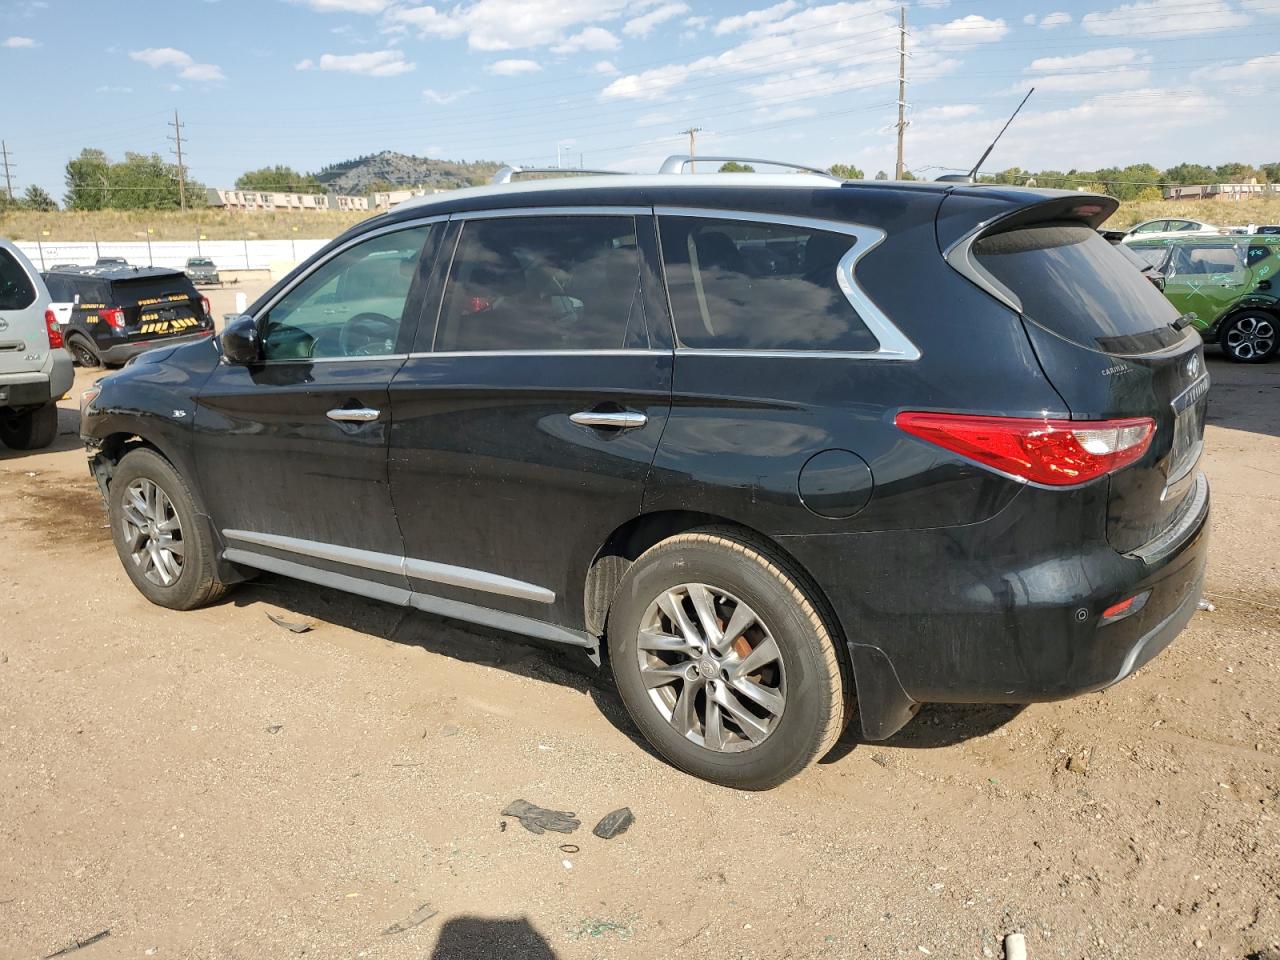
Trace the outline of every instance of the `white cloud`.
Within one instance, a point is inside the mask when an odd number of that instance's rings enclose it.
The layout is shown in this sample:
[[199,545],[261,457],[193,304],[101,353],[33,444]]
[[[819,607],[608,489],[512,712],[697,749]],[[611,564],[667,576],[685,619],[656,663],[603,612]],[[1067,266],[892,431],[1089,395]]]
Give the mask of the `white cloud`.
[[536,61],[529,59],[503,59],[490,64],[487,69],[491,73],[501,76],[512,76],[541,71],[541,67]]
[[107,95],[127,95],[133,92],[132,88],[120,86],[100,86],[95,89],[95,93]]
[[984,43],[994,42],[1004,38],[1009,33],[1009,27],[1003,19],[990,19],[976,14],[972,14],[943,24],[936,24],[925,27],[919,34],[921,42],[929,43],[941,49],[960,49]]
[[23,49],[39,47],[41,44],[32,38],[21,36],[9,36],[3,43],[4,48],[17,49]]
[[1050,30],[1058,27],[1067,25],[1072,22],[1072,16],[1068,13],[1059,11],[1051,13],[1045,16],[1040,20],[1039,25],[1041,29]]
[[149,48],[130,52],[131,59],[146,64],[154,69],[175,68],[181,78],[198,82],[215,82],[225,80],[225,75],[218,65],[196,62],[192,56],[181,50],[168,47],[164,48]]
[[410,7],[393,6],[388,9],[385,22],[390,30],[412,28],[424,36],[450,38],[465,36],[472,50],[498,51],[564,44],[575,29],[617,18],[635,4],[628,0],[475,0],[446,9],[442,6],[425,5]]
[[932,8],[939,9],[947,7],[950,5],[951,0],[919,0],[918,5],[925,8]]
[[1026,69],[1032,72],[1045,72],[1065,70],[1093,69],[1122,66],[1142,62],[1149,62],[1150,58],[1142,55],[1136,49],[1125,47],[1097,49],[1069,56],[1044,57],[1033,60]]
[[1191,10],[1185,0],[1139,0],[1107,11],[1091,12],[1082,17],[1081,24],[1087,32],[1101,36],[1131,36],[1136,37],[1158,34],[1163,38],[1203,34],[1240,27],[1252,23],[1252,18],[1235,10],[1226,0],[1200,0]]
[[610,60],[600,60],[593,65],[592,70],[595,73],[605,75],[611,75],[619,72],[617,68]]
[[616,50],[621,44],[618,38],[608,30],[597,26],[590,26],[571,36],[561,43],[552,46],[552,51],[559,54],[575,53],[581,50],[596,51],[603,51]]
[[1250,59],[1238,64],[1205,67],[1197,70],[1192,74],[1192,79],[1211,85],[1234,96],[1263,94],[1274,91],[1280,82],[1280,54],[1271,54]]
[[1038,18],[1036,14],[1027,14],[1022,19],[1022,23],[1026,25],[1033,26],[1037,25]]
[[[1052,73],[1031,77],[1031,82],[1038,92],[1067,92],[1096,93],[1134,89],[1142,87],[1151,81],[1151,72],[1144,68],[1125,67],[1121,68],[1081,73]],[[1009,92],[1024,92],[1026,88],[1024,84],[1015,84]]]
[[457,91],[438,91],[434,89],[428,88],[422,91],[423,98],[429,102],[440,105],[446,105],[454,103],[473,92],[470,88],[455,90]]
[[372,15],[382,13],[390,4],[390,0],[294,0],[318,12],[327,13],[331,12],[365,14]]
[[663,4],[641,15],[628,20],[623,27],[623,32],[629,36],[645,37],[658,25],[690,11],[688,4],[681,2],[673,2]]
[[692,16],[687,18],[683,21],[683,25],[690,31],[697,31],[703,29],[708,23],[710,18],[706,16]]
[[721,35],[746,29],[777,20],[789,13],[797,7],[795,0],[785,0],[770,7],[724,18],[717,23],[714,29],[714,34]]
[[349,73],[377,77],[387,77],[405,74],[416,69],[416,64],[405,61],[403,51],[394,49],[342,55],[326,53],[321,55],[318,61],[304,59],[295,65],[295,69],[300,70],[318,69],[324,71]]

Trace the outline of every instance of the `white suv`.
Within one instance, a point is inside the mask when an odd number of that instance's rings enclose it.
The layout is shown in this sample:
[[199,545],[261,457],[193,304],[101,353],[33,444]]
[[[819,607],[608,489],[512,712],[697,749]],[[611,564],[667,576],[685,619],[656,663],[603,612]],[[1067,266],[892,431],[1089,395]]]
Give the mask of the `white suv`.
[[50,306],[50,296],[41,276],[24,254],[10,242],[0,238],[0,441],[12,449],[28,450],[50,446],[58,432],[56,402],[71,389],[74,373],[71,357],[63,348],[62,337]]

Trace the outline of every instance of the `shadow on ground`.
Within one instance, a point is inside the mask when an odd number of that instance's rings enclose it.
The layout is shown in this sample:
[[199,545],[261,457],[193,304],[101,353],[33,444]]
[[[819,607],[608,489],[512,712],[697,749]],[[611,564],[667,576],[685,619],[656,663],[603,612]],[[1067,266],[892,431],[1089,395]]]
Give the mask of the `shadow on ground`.
[[44,454],[65,452],[81,448],[82,444],[79,435],[79,414],[78,410],[60,408],[58,410],[58,432],[52,445],[39,450],[14,450],[0,443],[0,462],[17,460],[26,457]]
[[526,918],[512,919],[498,919],[468,916],[463,916],[448,920],[443,926],[430,960],[492,960],[496,958],[509,958],[513,960],[556,960],[556,955],[548,943]]
[[1280,358],[1265,364],[1244,364],[1228,361],[1221,351],[1213,347],[1206,349],[1206,364],[1211,380],[1207,417],[1207,423],[1214,426],[1272,436],[1280,436],[1280,418],[1275,415],[1280,405]]

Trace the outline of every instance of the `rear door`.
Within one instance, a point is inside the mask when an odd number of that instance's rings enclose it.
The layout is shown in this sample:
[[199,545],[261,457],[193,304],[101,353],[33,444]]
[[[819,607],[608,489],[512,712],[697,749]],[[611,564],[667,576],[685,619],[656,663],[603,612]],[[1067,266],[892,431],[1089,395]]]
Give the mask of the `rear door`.
[[1249,273],[1246,267],[1241,244],[1220,241],[1212,242],[1180,241],[1173,245],[1169,261],[1165,269],[1166,293],[1183,311],[1194,313],[1206,329],[1212,328],[1219,318],[1248,288]]
[[[43,284],[33,266],[20,252],[0,245],[0,375],[40,372],[50,349],[44,316],[48,301]],[[6,401],[0,395],[0,406]]]
[[619,207],[587,211],[498,211],[456,218],[446,242],[438,324],[423,326],[413,354],[392,382],[391,489],[405,541],[413,590],[450,603],[460,602],[577,630],[583,628],[583,586],[590,561],[614,529],[641,513],[644,484],[669,412],[672,363],[669,326],[654,266],[658,261],[651,210]]
[[1019,308],[1046,375],[1070,408],[1073,419],[1092,420],[1150,417],[1157,427],[1149,452],[1141,461],[1110,476],[1108,538],[1116,549],[1127,553],[1154,539],[1188,509],[1199,491],[1195,468],[1201,451],[1208,382],[1200,336],[1179,322],[1179,312],[1092,228],[1081,222],[1032,223],[979,238],[972,246],[972,260]]

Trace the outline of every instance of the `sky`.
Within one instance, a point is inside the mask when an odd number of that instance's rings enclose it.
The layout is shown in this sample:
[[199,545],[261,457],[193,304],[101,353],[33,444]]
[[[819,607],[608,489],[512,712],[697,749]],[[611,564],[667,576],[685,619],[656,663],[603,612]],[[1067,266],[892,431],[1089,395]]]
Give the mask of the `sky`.
[[[442,158],[655,172],[666,155],[688,152],[686,129],[697,126],[698,153],[777,158],[820,166],[850,162],[867,173],[894,168],[900,2],[665,0],[443,0],[432,5],[396,0],[0,0],[0,131],[14,163],[15,192],[35,183],[61,199],[65,161],[89,145],[109,152],[170,152],[174,110],[181,116],[189,175],[209,186],[228,187],[244,170],[285,163],[302,172],[382,149]],[[978,0],[908,0],[906,167],[923,178],[970,167],[1029,88],[1037,90],[988,163],[988,169],[1085,169],[1139,163],[1280,161],[1275,95],[1280,81],[1280,0],[1064,0],[1039,4]]]

